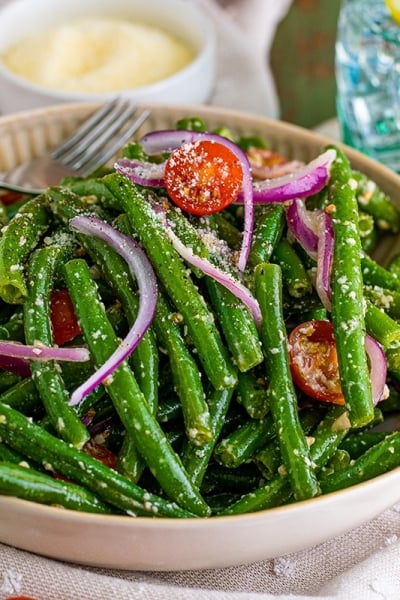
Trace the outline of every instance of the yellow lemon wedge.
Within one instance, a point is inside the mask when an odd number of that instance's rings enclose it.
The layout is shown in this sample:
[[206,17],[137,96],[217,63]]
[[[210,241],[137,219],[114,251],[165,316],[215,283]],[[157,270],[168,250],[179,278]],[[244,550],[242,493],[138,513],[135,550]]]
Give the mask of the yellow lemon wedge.
[[392,17],[396,23],[400,24],[400,0],[385,0],[385,2],[387,6]]

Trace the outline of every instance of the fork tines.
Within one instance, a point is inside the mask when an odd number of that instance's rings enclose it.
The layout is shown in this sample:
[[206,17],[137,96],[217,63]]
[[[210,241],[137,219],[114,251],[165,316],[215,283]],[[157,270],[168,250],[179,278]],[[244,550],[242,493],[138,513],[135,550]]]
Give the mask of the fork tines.
[[105,104],[90,117],[77,131],[52,153],[52,157],[63,164],[77,171],[81,176],[86,176],[112,158],[117,152],[133,135],[148,117],[150,110],[143,110],[137,118],[132,119],[139,108],[129,101],[116,98]]

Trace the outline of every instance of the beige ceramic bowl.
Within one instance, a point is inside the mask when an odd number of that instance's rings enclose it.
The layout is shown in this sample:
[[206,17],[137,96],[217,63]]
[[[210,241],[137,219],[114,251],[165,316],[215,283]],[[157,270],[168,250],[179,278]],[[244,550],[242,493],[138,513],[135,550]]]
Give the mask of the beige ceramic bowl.
[[[202,104],[208,99],[214,86],[216,65],[216,35],[213,22],[196,3],[183,0],[63,0],[15,0],[0,9],[0,112],[5,113],[68,102],[80,102],[103,101],[115,95],[115,90],[111,89],[101,93],[68,92],[32,83],[12,73],[4,64],[1,58],[7,48],[30,34],[48,30],[76,19],[87,17],[119,18],[156,27],[172,35],[190,48],[193,54],[191,61],[177,72],[164,78],[142,86],[123,90],[120,95],[136,102],[181,103]],[[131,68],[128,53],[126,59],[126,72]]]
[[[374,517],[400,500],[400,467],[389,473],[348,489],[307,501],[246,515],[203,519],[155,519],[139,517],[94,515],[45,506],[9,497],[0,497],[0,542],[50,557],[82,564],[113,568],[143,570],[176,570],[218,568],[253,562],[301,550],[320,543],[356,527]],[[273,148],[293,157],[307,161],[316,156],[329,140],[298,127],[248,115],[205,107],[153,106],[151,117],[141,131],[172,127],[179,117],[196,115],[205,118],[210,128],[225,125],[237,134],[259,134],[269,141]],[[0,172],[24,160],[45,152],[67,135],[94,107],[86,105],[68,105],[8,116],[0,118]],[[369,174],[389,194],[395,199],[400,197],[400,178],[391,171],[356,152],[348,149],[348,154],[354,166]]]

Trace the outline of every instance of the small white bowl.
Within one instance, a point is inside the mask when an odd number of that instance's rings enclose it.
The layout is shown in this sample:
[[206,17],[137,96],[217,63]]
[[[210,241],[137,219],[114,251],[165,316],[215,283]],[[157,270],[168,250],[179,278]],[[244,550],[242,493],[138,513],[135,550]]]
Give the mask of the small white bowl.
[[8,48],[31,34],[53,29],[70,21],[87,17],[101,17],[117,19],[128,19],[134,22],[149,25],[168,33],[193,50],[193,58],[187,65],[168,77],[140,87],[135,87],[117,92],[121,97],[128,98],[134,102],[180,103],[199,104],[205,103],[209,99],[214,85],[216,73],[216,35],[213,22],[203,10],[194,3],[182,0],[91,0],[57,0],[56,4],[51,0],[15,0],[0,10],[0,112],[7,113],[45,106],[69,102],[91,102],[104,101],[116,95],[116,90],[111,89],[105,93],[71,92],[39,85],[17,75],[7,68],[2,60],[2,56]]

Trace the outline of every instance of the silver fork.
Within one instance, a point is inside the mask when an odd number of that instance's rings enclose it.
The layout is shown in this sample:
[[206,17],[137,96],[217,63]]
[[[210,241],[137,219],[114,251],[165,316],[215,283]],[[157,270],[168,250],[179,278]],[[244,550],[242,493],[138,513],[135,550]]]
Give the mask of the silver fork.
[[140,127],[150,114],[150,110],[145,109],[132,121],[138,107],[133,105],[128,101],[122,101],[117,98],[104,105],[93,114],[63,143],[49,154],[20,165],[5,173],[0,174],[0,189],[35,195],[53,185],[57,185],[63,177],[72,175],[87,176],[100,166],[108,162]]

